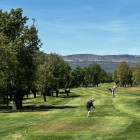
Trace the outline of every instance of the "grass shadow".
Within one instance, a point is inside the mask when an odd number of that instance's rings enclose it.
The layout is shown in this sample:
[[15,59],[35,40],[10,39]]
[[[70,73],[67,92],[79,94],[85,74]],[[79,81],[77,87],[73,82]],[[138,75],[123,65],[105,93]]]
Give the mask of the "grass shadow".
[[35,110],[39,111],[42,110],[55,109],[62,109],[75,108],[74,106],[54,106],[50,105],[48,106],[42,105],[38,106],[32,105],[31,106],[27,106],[23,107],[23,109],[28,110]]
[[75,106],[54,106],[48,105],[50,106],[41,105],[37,106],[35,105],[31,105],[29,106],[24,106],[23,109],[17,110],[12,110],[12,106],[6,107],[8,106],[0,106],[0,113],[7,113],[22,112],[32,112],[47,111],[52,111],[52,109],[62,109],[75,108]]
[[68,96],[61,96],[58,98],[74,98],[83,97],[83,95],[72,95]]

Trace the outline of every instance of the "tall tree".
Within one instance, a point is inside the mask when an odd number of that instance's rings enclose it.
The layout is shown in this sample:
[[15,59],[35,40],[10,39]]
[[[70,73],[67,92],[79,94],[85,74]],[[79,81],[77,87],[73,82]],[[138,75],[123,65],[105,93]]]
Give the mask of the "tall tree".
[[[8,79],[8,83],[10,83],[10,87],[14,96],[13,107],[13,109],[22,109],[22,99],[25,94],[25,90],[30,87],[31,83],[33,82],[35,78],[35,74],[37,70],[37,52],[41,46],[42,45],[39,38],[38,37],[38,32],[33,24],[31,27],[25,26],[26,22],[28,19],[27,17],[23,17],[22,14],[23,10],[19,8],[15,10],[13,8],[10,13],[0,11],[0,31],[2,31],[5,36],[9,37],[8,43],[6,44],[10,44],[10,50],[7,56],[7,58],[9,54],[9,59],[6,60],[7,64],[7,68],[6,72],[8,76],[7,81]],[[8,62],[12,60],[12,64]],[[14,58],[13,56],[12,54],[14,54]]]
[[140,62],[137,62],[133,69],[134,69],[133,74],[133,80],[134,86],[135,84],[140,85]]
[[50,88],[50,84],[47,82],[51,79],[50,78],[48,67],[48,56],[43,53],[44,52],[39,52],[38,59],[40,62],[38,66],[37,75],[36,83],[35,84],[37,88],[37,89],[43,96],[44,102],[48,101],[46,99],[46,94],[47,90],[51,89]]
[[131,85],[132,88],[133,82],[133,78],[134,66],[130,68],[129,81],[128,83]]
[[[3,97],[4,99],[6,95],[7,97],[7,107],[8,105],[8,96],[10,89],[9,91],[10,87],[10,79],[11,79],[15,78],[13,76],[13,69],[15,69],[17,65],[17,60],[15,56],[17,54],[14,50],[13,52],[12,45],[14,43],[9,43],[8,44],[9,40],[5,35],[4,37],[3,33],[0,33],[0,55],[1,53],[0,58],[0,78],[1,82],[0,83],[1,93],[3,93]],[[10,94],[11,96],[11,91]]]
[[71,71],[71,86],[74,87],[79,87],[84,81],[84,74],[85,74],[81,67],[75,67],[77,68],[73,68]]
[[119,78],[120,83],[124,86],[126,83],[127,85],[129,81],[130,69],[129,65],[125,62],[127,61],[124,61],[120,62],[117,68],[117,75]]
[[99,65],[96,63],[93,64],[88,66],[85,70],[85,76],[89,79],[89,83],[93,85],[93,86],[96,85],[97,85],[98,88],[98,84],[101,82],[101,78],[102,74],[101,75],[102,70],[100,66],[101,65]]
[[116,84],[116,86],[119,82],[119,79],[117,75],[117,71],[116,69],[112,75],[112,79]]
[[51,75],[50,84],[51,89],[52,91],[55,90],[56,92],[56,97],[58,97],[58,93],[60,88],[64,88],[65,86],[66,81],[67,77],[68,74],[70,69],[71,69],[67,62],[64,61],[62,57],[56,54],[53,54],[51,53],[48,59],[49,75]]
[[84,84],[83,82],[84,87],[88,87],[89,82],[90,84],[89,80],[90,82],[89,78],[90,80],[89,69],[88,67],[84,67],[83,71],[84,69]]

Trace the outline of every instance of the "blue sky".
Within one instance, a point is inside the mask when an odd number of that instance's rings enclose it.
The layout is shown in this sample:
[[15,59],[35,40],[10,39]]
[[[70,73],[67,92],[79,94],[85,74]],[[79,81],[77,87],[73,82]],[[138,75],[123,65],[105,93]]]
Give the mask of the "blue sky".
[[31,19],[26,23],[31,26],[33,17],[37,20],[35,25],[38,30],[38,34],[40,39],[43,44],[41,50],[44,50],[45,53],[56,53],[60,55],[83,54],[109,55],[127,54],[134,55],[140,55],[140,7],[140,0],[12,0],[0,0],[0,9],[9,13],[12,8],[16,9],[19,8],[23,8],[23,15]]

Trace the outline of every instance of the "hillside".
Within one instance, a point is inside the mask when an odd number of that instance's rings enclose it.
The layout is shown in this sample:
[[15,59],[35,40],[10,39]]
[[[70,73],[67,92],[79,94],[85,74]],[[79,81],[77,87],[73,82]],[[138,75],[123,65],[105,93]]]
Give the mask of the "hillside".
[[101,67],[102,68],[108,72],[112,72],[117,68],[118,64],[122,61],[126,61],[129,65],[131,67],[135,65],[136,63],[136,62],[140,61],[140,55],[126,55],[128,54],[120,55],[102,55],[86,54],[74,54],[76,55],[72,55],[62,56],[65,61],[69,63],[69,65],[73,68],[77,68],[75,67],[80,66],[82,68],[91,64],[95,62],[99,64]]

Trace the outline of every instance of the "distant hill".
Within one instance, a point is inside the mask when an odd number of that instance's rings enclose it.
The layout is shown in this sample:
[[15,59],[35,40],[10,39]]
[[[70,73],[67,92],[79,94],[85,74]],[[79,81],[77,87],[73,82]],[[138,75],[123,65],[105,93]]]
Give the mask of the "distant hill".
[[64,60],[65,61],[69,63],[69,64],[72,68],[76,68],[78,66],[82,68],[91,64],[95,62],[100,65],[102,69],[106,70],[108,72],[113,72],[116,68],[117,70],[117,67],[120,62],[125,60],[129,65],[131,67],[135,65],[136,63],[136,62],[140,61],[140,55],[130,55],[126,54],[120,55],[102,55],[86,54],[74,54],[76,55],[72,55],[62,56]]

